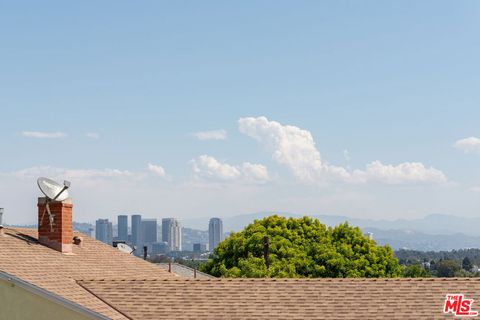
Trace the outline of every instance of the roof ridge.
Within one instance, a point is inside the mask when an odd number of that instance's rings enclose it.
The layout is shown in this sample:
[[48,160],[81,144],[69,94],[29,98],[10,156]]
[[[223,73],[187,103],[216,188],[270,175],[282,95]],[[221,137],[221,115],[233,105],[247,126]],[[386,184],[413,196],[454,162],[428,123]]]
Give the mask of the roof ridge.
[[344,283],[353,282],[441,282],[446,281],[450,282],[455,281],[455,282],[466,281],[476,281],[480,282],[480,278],[476,277],[463,277],[441,278],[207,278],[200,279],[182,278],[160,278],[154,277],[150,278],[141,277],[137,278],[96,278],[76,279],[76,281],[126,282],[158,281],[169,282],[167,281],[177,282],[194,281],[231,282],[346,282]]

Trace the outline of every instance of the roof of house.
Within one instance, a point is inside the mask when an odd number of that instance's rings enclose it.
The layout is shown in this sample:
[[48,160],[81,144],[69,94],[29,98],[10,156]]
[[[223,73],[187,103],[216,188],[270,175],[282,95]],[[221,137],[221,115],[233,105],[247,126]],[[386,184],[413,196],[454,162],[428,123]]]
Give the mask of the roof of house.
[[38,243],[36,230],[4,228],[5,235],[0,237],[0,270],[103,316],[113,319],[297,319],[356,319],[360,318],[377,319],[399,319],[448,318],[453,316],[443,314],[443,305],[447,294],[459,293],[477,301],[480,297],[480,278],[380,279],[186,279],[172,274],[154,264],[141,260],[81,234],[74,233],[83,237],[82,246],[73,246],[73,254],[63,254]]
[[109,318],[114,319],[129,319],[79,285],[76,281],[84,279],[144,279],[157,279],[176,278],[174,275],[155,265],[120,251],[110,246],[77,232],[73,234],[83,238],[81,246],[73,245],[73,254],[64,254],[38,243],[36,229],[16,228],[4,228],[4,236],[0,236],[0,270],[13,276],[33,284]]
[[[405,278],[387,279],[222,279],[197,280],[177,278],[173,280],[169,279],[148,281],[84,280],[79,283],[92,291],[102,299],[114,305],[126,315],[133,319],[231,319],[433,319],[452,318],[451,314],[447,315],[443,313],[444,302],[447,294],[462,293],[469,299],[478,299],[480,292],[480,278],[449,278],[409,279]],[[149,301],[139,308],[138,301]],[[135,300],[124,298],[134,296]],[[478,306],[473,304],[474,311]]]
[[169,263],[157,263],[158,266],[168,271],[170,266],[171,268],[171,272],[177,275],[186,278],[207,279],[216,278],[210,275],[199,271],[200,270],[194,270],[193,268],[177,263],[171,263],[169,267]]
[[[33,294],[41,297],[56,304],[61,305],[66,308],[78,313],[83,314],[89,318],[107,320],[110,319],[85,307],[66,299],[65,298],[54,293],[46,290],[31,283],[23,280],[12,275],[4,272],[0,270],[0,282],[3,281],[9,283],[11,287],[18,287],[23,289]],[[2,310],[0,308],[0,316]]]

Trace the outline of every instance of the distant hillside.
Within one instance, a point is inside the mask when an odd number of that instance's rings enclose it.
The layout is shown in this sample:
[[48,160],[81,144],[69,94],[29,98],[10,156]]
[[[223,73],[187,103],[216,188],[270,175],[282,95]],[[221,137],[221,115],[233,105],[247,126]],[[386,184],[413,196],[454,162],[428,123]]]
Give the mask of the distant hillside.
[[[209,241],[208,233],[207,231],[199,230],[183,227],[182,230],[182,248],[183,250],[192,251],[193,249],[193,244],[196,243],[208,243]],[[159,239],[161,239],[161,235],[160,233]]]
[[[409,249],[426,251],[431,250],[435,251],[471,248],[480,248],[480,229],[476,226],[480,225],[480,218],[464,218],[448,215],[431,215],[418,219],[377,220],[367,219],[352,218],[345,216],[323,215],[311,215],[330,227],[347,221],[352,225],[361,227],[364,232],[372,232],[377,243],[382,245],[389,244],[394,250],[405,248]],[[257,219],[261,219],[272,214],[276,214],[288,217],[301,217],[302,215],[291,213],[265,212],[222,218],[225,232],[236,231],[240,231],[247,225]],[[183,219],[183,225],[194,229],[207,230],[209,218]]]
[[[471,236],[480,236],[480,228],[477,227],[480,225],[480,218],[467,218],[450,215],[433,214],[423,218],[415,219],[378,220],[350,218],[346,217],[341,217],[341,221],[347,219],[351,224],[359,226],[363,228],[376,228],[386,230],[392,229],[414,231],[432,235],[454,235],[460,233]],[[315,216],[325,223],[329,221],[335,222],[340,220],[332,216]]]
[[446,251],[473,248],[480,248],[480,237],[469,236],[461,233],[446,235],[431,235],[415,231],[395,230],[382,230],[374,228],[363,228],[364,232],[372,232],[375,240],[378,244],[383,245],[387,244],[395,250],[402,249],[406,249],[424,251]]
[[[480,218],[466,218],[449,215],[434,214],[418,219],[375,220],[371,219],[351,218],[346,216],[328,215],[308,215],[318,219],[323,223],[329,226],[333,226],[346,221],[353,225],[363,228],[374,228],[384,230],[400,230],[413,231],[433,235],[453,235],[460,233],[471,236],[480,236]],[[257,219],[261,219],[272,214],[276,214],[288,217],[300,217],[300,214],[280,212],[259,212],[261,213],[248,214],[222,218],[225,232],[240,230]],[[182,221],[183,225],[194,229],[207,230],[209,218],[204,218],[186,219]]]
[[[257,219],[261,219],[271,215],[276,214],[287,217],[300,217],[301,215],[283,212],[262,212],[258,213],[248,214],[242,215],[238,215],[230,217],[222,217],[223,225],[224,232],[239,231],[252,222]],[[202,218],[182,219],[182,226],[187,227],[194,229],[204,230],[208,230],[208,226],[210,217],[200,217]]]

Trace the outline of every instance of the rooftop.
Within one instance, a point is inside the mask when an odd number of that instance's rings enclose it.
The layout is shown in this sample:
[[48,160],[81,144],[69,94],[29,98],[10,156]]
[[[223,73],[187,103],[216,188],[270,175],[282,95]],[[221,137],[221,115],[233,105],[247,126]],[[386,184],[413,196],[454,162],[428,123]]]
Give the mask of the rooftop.
[[120,313],[77,284],[77,280],[88,279],[120,279],[124,280],[133,279],[150,279],[157,280],[177,277],[158,266],[122,252],[110,246],[89,237],[78,232],[74,232],[74,236],[83,237],[82,246],[73,245],[73,254],[64,254],[38,243],[36,229],[16,228],[4,228],[5,235],[0,237],[0,270],[51,292],[112,319],[128,319]]
[[[175,275],[156,265],[139,259],[79,233],[73,234],[83,238],[81,246],[74,245],[72,254],[61,253],[38,243],[36,230],[4,228],[5,235],[0,236],[0,271],[6,273],[110,319],[229,319],[356,319],[360,318],[377,319],[399,319],[448,318],[453,316],[442,314],[446,294],[460,293],[477,302],[480,297],[480,278],[378,279],[188,279]],[[472,310],[479,310],[475,302]]]
[[[450,315],[442,314],[446,293],[463,293],[468,298],[478,301],[480,290],[480,279],[472,278],[451,278],[409,279],[405,278],[389,279],[220,279],[198,280],[176,278],[178,279],[146,280],[137,281],[131,280],[120,281],[116,280],[84,280],[79,283],[92,291],[102,299],[114,305],[123,313],[133,319],[158,319],[160,315],[168,319],[402,319],[433,319],[454,318]],[[127,296],[136,296],[136,302],[123,298]],[[139,308],[138,301],[149,301]],[[477,310],[478,306],[474,303],[473,310]]]
[[[184,278],[209,279],[216,278],[210,275],[199,271],[184,265],[176,263],[171,263],[171,272],[175,274]],[[158,266],[168,271],[169,267],[169,263],[157,263]]]

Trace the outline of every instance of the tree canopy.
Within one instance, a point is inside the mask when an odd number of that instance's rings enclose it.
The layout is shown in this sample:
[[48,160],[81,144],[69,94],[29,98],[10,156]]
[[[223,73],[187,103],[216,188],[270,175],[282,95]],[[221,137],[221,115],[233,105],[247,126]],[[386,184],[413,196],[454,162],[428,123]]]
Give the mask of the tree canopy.
[[[318,220],[307,217],[299,218],[286,218],[275,215],[254,222],[238,233],[233,233],[216,248],[212,259],[202,266],[202,271],[206,272],[215,276],[230,277],[396,277],[401,275],[402,270],[391,248],[387,246],[377,246],[375,242],[364,235],[358,227],[352,227],[347,222],[334,227],[327,227]],[[264,258],[264,239],[267,235],[269,240],[268,268]]]
[[403,272],[403,277],[414,278],[424,278],[431,277],[431,276],[430,272],[426,270],[423,266],[419,264],[417,264],[413,265],[405,266]]
[[468,257],[465,257],[462,261],[462,269],[467,270],[465,271],[470,271],[473,267],[473,263],[471,261]]
[[442,260],[437,263],[436,264],[437,276],[440,277],[454,277],[457,272],[461,269],[460,266],[455,260],[445,259],[446,260]]

